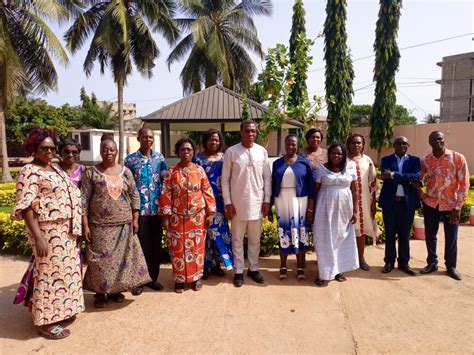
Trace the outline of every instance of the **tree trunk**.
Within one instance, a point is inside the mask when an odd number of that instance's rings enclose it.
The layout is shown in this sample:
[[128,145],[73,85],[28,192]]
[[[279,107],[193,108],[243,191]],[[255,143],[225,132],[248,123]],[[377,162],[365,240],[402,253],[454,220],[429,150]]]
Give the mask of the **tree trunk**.
[[119,164],[123,164],[124,158],[124,129],[123,106],[123,93],[124,81],[121,77],[117,81],[118,97],[117,95],[118,101],[118,107],[119,129],[119,155],[118,162]]
[[0,93],[0,141],[1,149],[0,153],[2,160],[2,173],[1,182],[11,182],[12,178],[9,170],[8,159],[8,155],[6,137],[5,113],[6,105],[6,100],[5,89],[4,87]]

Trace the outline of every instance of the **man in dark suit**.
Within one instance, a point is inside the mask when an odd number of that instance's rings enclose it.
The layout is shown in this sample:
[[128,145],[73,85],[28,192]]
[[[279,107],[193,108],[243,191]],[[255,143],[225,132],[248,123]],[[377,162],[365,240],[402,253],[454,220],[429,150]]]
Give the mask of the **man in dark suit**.
[[379,199],[379,205],[382,209],[385,228],[386,241],[384,265],[381,273],[390,273],[394,268],[396,256],[396,244],[395,240],[397,234],[399,239],[398,264],[398,268],[407,274],[414,276],[415,272],[409,267],[410,254],[409,249],[409,241],[411,228],[413,221],[415,212],[420,206],[420,198],[416,187],[421,178],[421,163],[419,157],[407,155],[409,144],[407,138],[402,136],[394,138],[394,154],[382,158],[381,164],[382,178],[384,182],[381,191]]

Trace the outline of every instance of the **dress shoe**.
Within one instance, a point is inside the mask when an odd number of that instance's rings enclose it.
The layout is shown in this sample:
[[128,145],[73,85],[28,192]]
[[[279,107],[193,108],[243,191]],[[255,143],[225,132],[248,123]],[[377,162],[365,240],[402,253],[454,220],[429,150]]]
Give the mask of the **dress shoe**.
[[261,284],[265,283],[264,282],[264,279],[260,272],[258,271],[251,271],[249,269],[247,275],[255,282]]
[[428,265],[422,269],[420,271],[421,274],[428,274],[434,272],[438,270],[438,266],[435,264],[430,264]]
[[447,270],[448,275],[452,278],[459,281],[462,280],[462,275],[455,269],[457,268],[452,267],[448,267]]
[[235,287],[241,287],[244,283],[244,278],[242,273],[234,274],[234,278],[233,283]]
[[416,275],[415,271],[411,269],[408,265],[404,265],[400,266],[399,264],[398,269],[411,276],[415,276]]
[[144,286],[146,286],[156,291],[160,291],[164,288],[162,284],[157,281],[153,281],[148,283]]
[[385,263],[384,267],[383,267],[381,272],[384,273],[390,273],[394,268],[394,263]]
[[138,296],[142,294],[143,290],[143,286],[137,286],[139,287],[135,287],[131,289],[131,294],[135,296]]

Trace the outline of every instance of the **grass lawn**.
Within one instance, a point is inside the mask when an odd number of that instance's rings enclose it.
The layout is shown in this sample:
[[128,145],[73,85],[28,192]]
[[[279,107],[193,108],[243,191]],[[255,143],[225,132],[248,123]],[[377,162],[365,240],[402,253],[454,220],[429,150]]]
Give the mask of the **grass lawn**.
[[11,207],[13,206],[0,206],[0,213],[6,213],[10,214],[11,213],[13,208]]

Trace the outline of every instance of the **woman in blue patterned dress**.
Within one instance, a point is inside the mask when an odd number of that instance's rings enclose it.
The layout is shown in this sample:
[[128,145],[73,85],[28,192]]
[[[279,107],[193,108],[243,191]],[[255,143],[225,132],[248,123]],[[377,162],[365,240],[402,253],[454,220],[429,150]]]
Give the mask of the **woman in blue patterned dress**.
[[227,270],[233,269],[232,241],[227,219],[224,214],[224,206],[221,188],[221,179],[223,160],[223,154],[221,151],[224,144],[224,140],[221,132],[214,129],[211,129],[203,133],[202,140],[204,151],[196,155],[195,162],[204,168],[211,184],[216,201],[217,209],[213,217],[213,222],[207,231],[204,272],[203,279],[207,279],[211,272],[218,276],[223,276],[226,274],[221,267],[221,262]]

